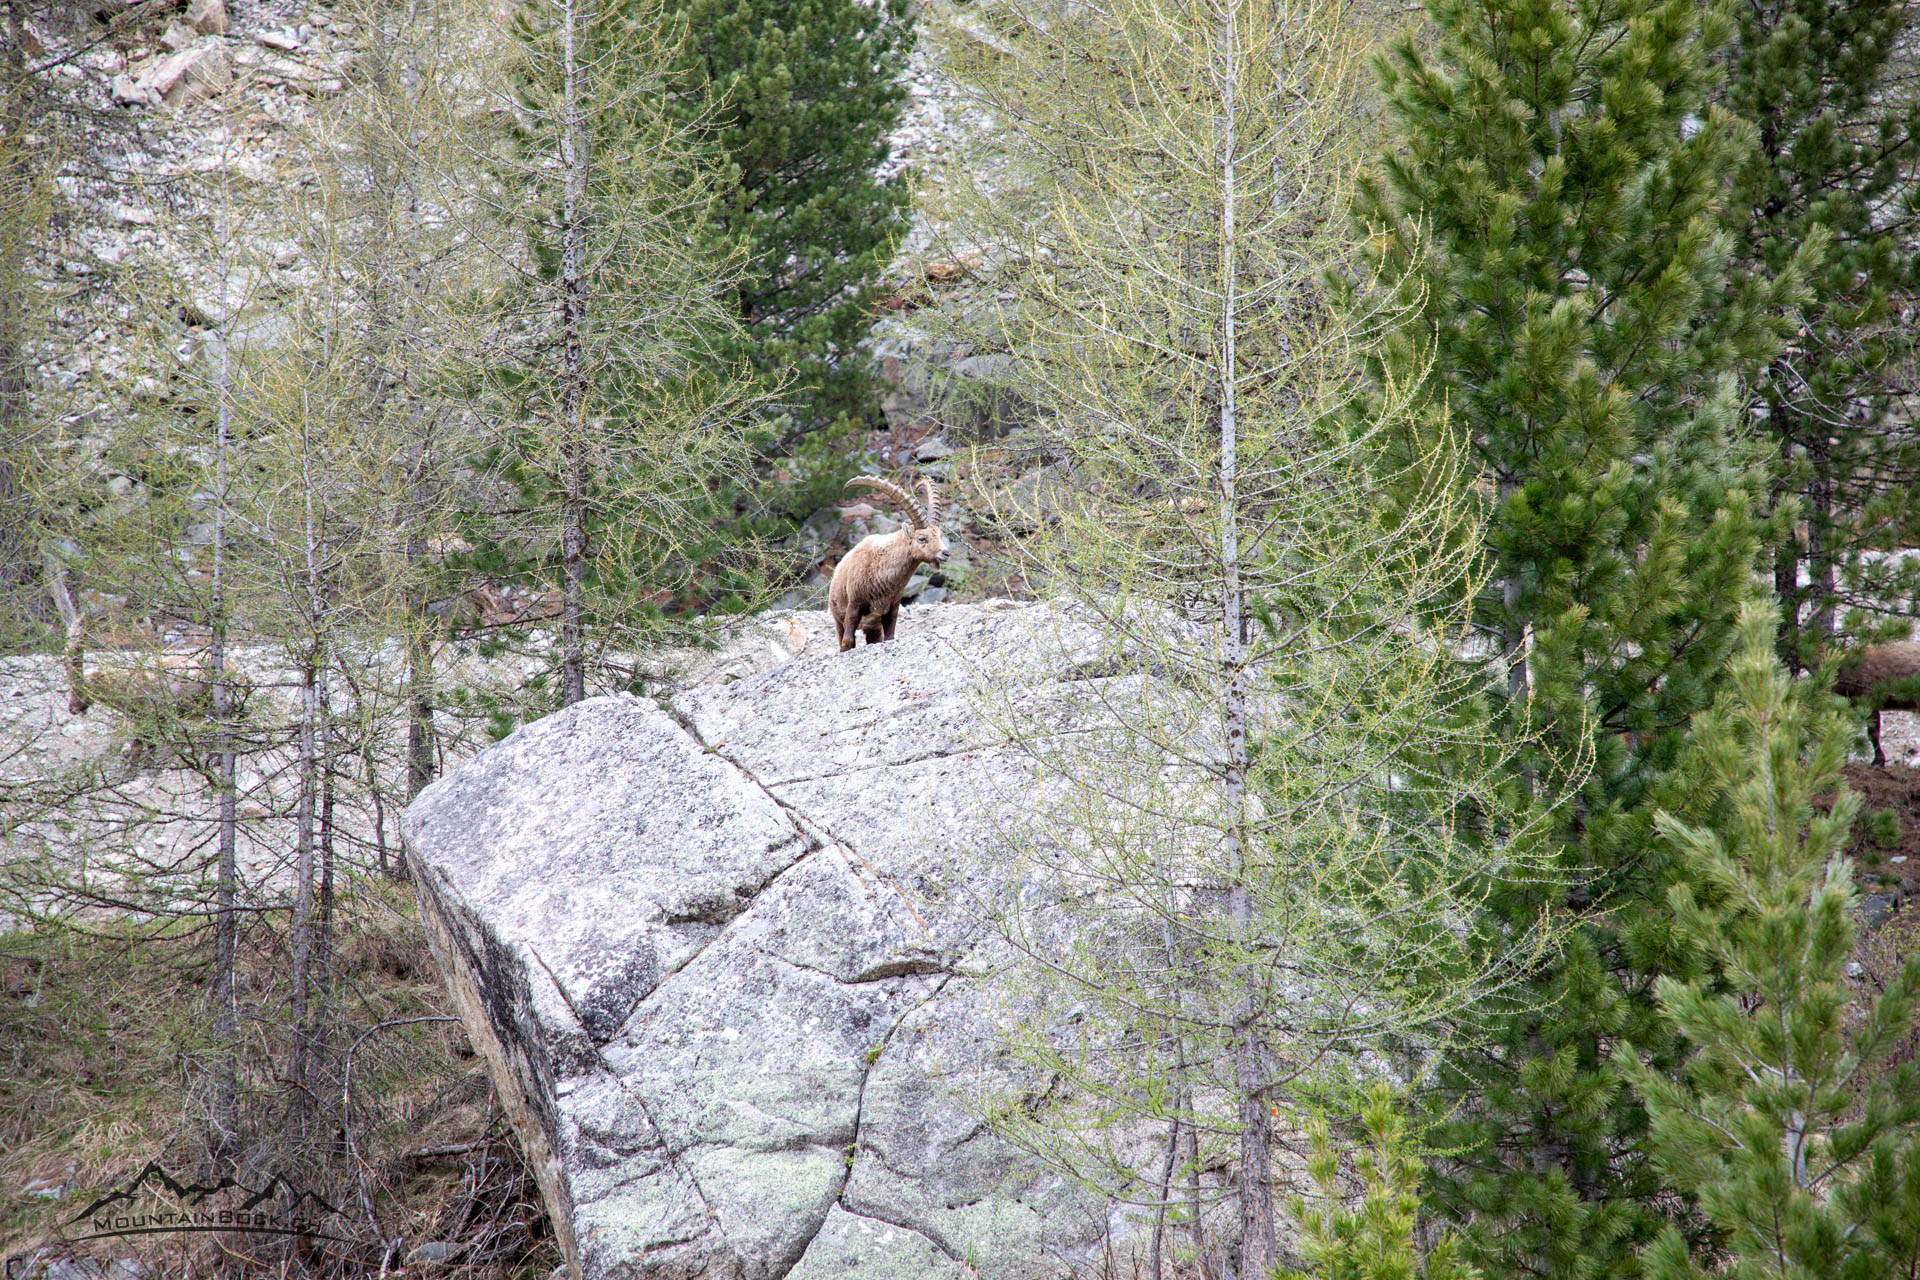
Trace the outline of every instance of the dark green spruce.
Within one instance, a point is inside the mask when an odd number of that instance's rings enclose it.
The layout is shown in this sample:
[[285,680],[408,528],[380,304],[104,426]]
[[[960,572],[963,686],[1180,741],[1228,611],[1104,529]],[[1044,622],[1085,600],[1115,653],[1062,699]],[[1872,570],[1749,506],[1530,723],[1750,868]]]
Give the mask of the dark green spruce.
[[713,257],[744,257],[745,270],[733,293],[746,334],[723,354],[749,362],[767,382],[787,384],[782,399],[793,431],[878,420],[878,399],[873,377],[857,348],[871,324],[878,281],[905,227],[906,188],[901,175],[879,178],[907,92],[900,80],[914,38],[903,0],[670,0],[668,7],[686,25],[687,43],[680,81],[688,120],[707,112],[702,133],[724,158],[721,201],[713,214]]
[[[1920,595],[1920,563],[1885,558],[1884,553],[1920,544],[1920,433],[1899,403],[1902,366],[1913,350],[1912,321],[1899,313],[1920,286],[1916,166],[1920,166],[1920,97],[1900,74],[1900,41],[1912,38],[1915,8],[1902,0],[1749,0],[1733,9],[1738,32],[1724,99],[1731,110],[1755,124],[1757,144],[1737,177],[1736,273],[1763,280],[1785,268],[1817,225],[1832,237],[1824,257],[1811,273],[1799,331],[1755,386],[1759,422],[1776,453],[1774,501],[1797,497],[1804,522],[1775,551],[1775,587],[1782,609],[1781,653],[1796,667],[1816,665],[1822,649],[1841,631],[1856,632],[1876,621],[1903,640]],[[1909,615],[1886,622],[1889,604]]]

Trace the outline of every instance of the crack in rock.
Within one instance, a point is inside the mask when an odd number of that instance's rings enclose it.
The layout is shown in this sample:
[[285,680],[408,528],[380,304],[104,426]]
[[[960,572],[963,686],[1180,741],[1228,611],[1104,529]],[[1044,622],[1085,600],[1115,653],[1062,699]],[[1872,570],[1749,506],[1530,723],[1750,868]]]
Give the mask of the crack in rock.
[[[475,1005],[474,1016],[512,1041],[494,1070],[527,1091],[526,1140],[555,1140],[539,1172],[558,1229],[579,1230],[586,1279],[711,1275],[886,1280],[912,1274],[1009,1280],[1042,1252],[1091,1248],[1089,1211],[1072,1188],[1032,1171],[936,1092],[939,1063],[989,1051],[963,947],[974,931],[944,895],[953,876],[993,875],[991,814],[1034,800],[1005,749],[970,732],[949,658],[884,650],[876,665],[825,658],[794,675],[681,697],[677,706],[619,698],[589,700],[559,724],[524,726],[508,746],[458,770],[408,812],[409,857],[446,898],[455,979],[502,982],[510,1005]],[[1029,670],[1019,636],[960,607],[927,620],[936,643],[948,632],[972,659]],[[818,740],[860,717],[866,742],[823,751]],[[498,956],[465,954],[498,932],[518,955],[506,974]],[[948,1160],[952,1135],[972,1144]]]
[[[843,1199],[859,1154],[860,1131],[864,1113],[866,1088],[874,1068],[884,1055],[894,1036],[909,1017],[938,998],[952,979],[952,974],[946,974],[923,999],[903,1010],[868,1054],[857,1090],[850,1138],[847,1147],[845,1168],[827,1213],[823,1215],[798,1252],[792,1265],[773,1279],[780,1280],[794,1267],[798,1265],[826,1225],[831,1215],[831,1208],[837,1206],[849,1213],[855,1212],[846,1208]],[[960,1262],[940,1242],[929,1240],[956,1262]],[[913,1228],[901,1226],[905,1230],[914,1231]]]

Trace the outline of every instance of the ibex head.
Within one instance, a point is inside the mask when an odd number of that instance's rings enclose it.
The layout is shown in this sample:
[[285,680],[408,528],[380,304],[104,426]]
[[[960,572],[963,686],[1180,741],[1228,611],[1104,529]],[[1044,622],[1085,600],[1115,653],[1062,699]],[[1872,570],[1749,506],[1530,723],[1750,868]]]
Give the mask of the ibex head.
[[866,487],[889,499],[909,516],[911,526],[906,539],[910,558],[916,563],[941,564],[947,560],[948,552],[938,524],[938,497],[935,482],[929,477],[922,477],[921,483],[925,497],[924,505],[916,502],[908,491],[893,482],[877,476],[858,476],[848,481],[847,487]]

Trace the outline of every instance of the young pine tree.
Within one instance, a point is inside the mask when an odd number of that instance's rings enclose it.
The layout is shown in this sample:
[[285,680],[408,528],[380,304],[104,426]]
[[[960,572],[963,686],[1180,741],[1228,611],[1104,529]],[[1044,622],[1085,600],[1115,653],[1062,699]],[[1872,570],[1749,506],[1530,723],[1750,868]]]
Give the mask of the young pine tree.
[[1383,1081],[1369,1088],[1359,1111],[1365,1143],[1354,1161],[1361,1192],[1359,1205],[1350,1208],[1331,1128],[1324,1117],[1314,1117],[1308,1128],[1310,1151],[1306,1169],[1315,1186],[1317,1199],[1296,1198],[1291,1209],[1300,1229],[1300,1248],[1309,1268],[1282,1272],[1280,1280],[1482,1280],[1480,1271],[1458,1260],[1455,1240],[1447,1234],[1424,1250],[1417,1239],[1423,1164],[1408,1133],[1404,1099]]
[[[1797,668],[1816,664],[1851,608],[1884,609],[1887,603],[1920,599],[1920,565],[1882,555],[1920,543],[1920,436],[1899,404],[1902,365],[1913,345],[1897,308],[1920,286],[1920,259],[1910,250],[1920,219],[1915,173],[1920,163],[1920,98],[1900,77],[1901,42],[1912,38],[1915,8],[1899,0],[1757,0],[1734,7],[1737,35],[1725,98],[1730,109],[1755,124],[1757,144],[1738,176],[1734,204],[1740,222],[1734,260],[1738,274],[1762,280],[1786,268],[1817,225],[1831,236],[1825,256],[1808,277],[1809,293],[1794,342],[1775,356],[1755,390],[1765,436],[1775,451],[1774,502],[1797,495],[1804,522],[1775,549],[1775,592],[1782,608],[1781,654]],[[1906,638],[1908,620],[1895,622],[1896,638]]]
[[[1670,1186],[1695,1198],[1715,1229],[1715,1256],[1691,1256],[1678,1231],[1665,1231],[1646,1255],[1649,1280],[1871,1280],[1920,1274],[1920,1071],[1910,1060],[1891,1067],[1887,1058],[1913,1030],[1920,1007],[1920,956],[1912,956],[1881,993],[1859,1004],[1845,972],[1854,941],[1852,868],[1842,852],[1859,803],[1838,776],[1853,735],[1849,723],[1827,710],[1813,685],[1793,682],[1772,654],[1773,610],[1750,608],[1743,623],[1744,647],[1732,666],[1728,697],[1696,721],[1695,744],[1720,805],[1710,822],[1690,824],[1663,814],[1658,825],[1686,870],[1668,894],[1680,934],[1710,957],[1724,981],[1659,979],[1659,1005],[1693,1049],[1678,1079],[1644,1066],[1632,1071],[1651,1116],[1650,1147]],[[1824,813],[1815,800],[1835,796]]]
[[1523,766],[1527,785],[1558,785],[1555,762],[1591,733],[1595,761],[1575,804],[1561,811],[1567,890],[1526,888],[1492,897],[1492,914],[1522,928],[1548,907],[1573,909],[1585,920],[1559,959],[1538,969],[1525,996],[1489,1028],[1490,1049],[1449,1059],[1440,1080],[1453,1118],[1434,1141],[1459,1153],[1436,1174],[1438,1204],[1464,1224],[1469,1255],[1493,1273],[1575,1278],[1632,1274],[1638,1247],[1662,1222],[1662,1189],[1639,1147],[1646,1117],[1623,1087],[1610,1047],[1631,1036],[1665,1064],[1677,1049],[1652,1003],[1651,977],[1681,962],[1659,904],[1673,868],[1649,848],[1653,809],[1685,806],[1675,755],[1692,716],[1712,702],[1766,533],[1754,509],[1766,482],[1758,451],[1740,437],[1741,378],[1776,351],[1800,259],[1783,262],[1778,277],[1729,279],[1722,202],[1750,147],[1747,129],[1709,99],[1726,20],[1693,0],[1440,0],[1431,49],[1406,38],[1379,64],[1397,138],[1358,202],[1385,279],[1403,283],[1412,310],[1379,370],[1426,366],[1433,416],[1468,439],[1476,485],[1489,501],[1490,581],[1477,597],[1474,620],[1501,668],[1509,723],[1538,734],[1549,751]]
[[788,383],[783,402],[798,429],[872,419],[878,413],[872,378],[855,347],[866,335],[878,278],[904,229],[905,186],[902,176],[878,177],[907,92],[899,80],[914,38],[905,0],[673,0],[668,6],[688,27],[681,72],[682,118],[693,123],[724,166],[712,231],[714,256],[746,264],[732,292],[745,333],[730,347],[774,383]]

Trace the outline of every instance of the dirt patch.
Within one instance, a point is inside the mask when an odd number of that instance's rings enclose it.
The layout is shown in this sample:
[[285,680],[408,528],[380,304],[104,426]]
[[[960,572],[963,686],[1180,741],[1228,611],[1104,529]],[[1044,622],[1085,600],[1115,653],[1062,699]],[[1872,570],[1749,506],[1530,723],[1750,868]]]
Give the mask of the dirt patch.
[[1847,783],[1862,799],[1862,812],[1854,827],[1850,856],[1854,859],[1861,896],[1892,893],[1904,908],[1910,899],[1920,894],[1920,768],[1891,763],[1881,768],[1854,762],[1843,769]]

